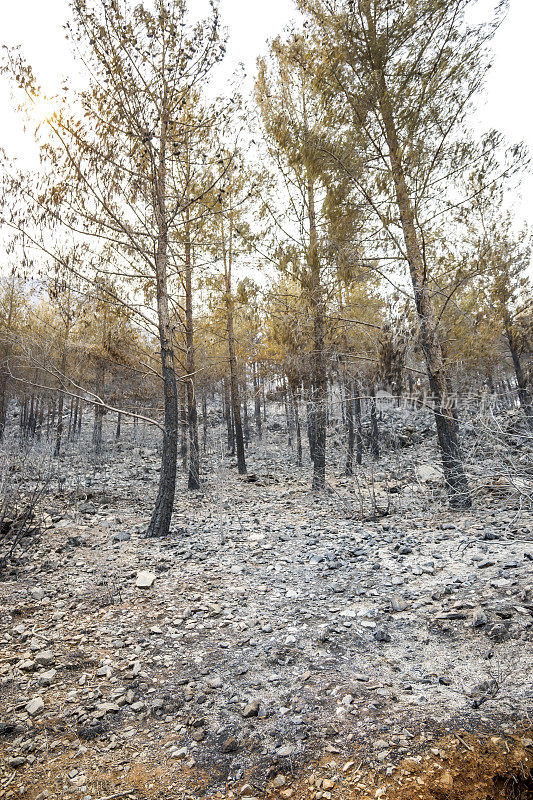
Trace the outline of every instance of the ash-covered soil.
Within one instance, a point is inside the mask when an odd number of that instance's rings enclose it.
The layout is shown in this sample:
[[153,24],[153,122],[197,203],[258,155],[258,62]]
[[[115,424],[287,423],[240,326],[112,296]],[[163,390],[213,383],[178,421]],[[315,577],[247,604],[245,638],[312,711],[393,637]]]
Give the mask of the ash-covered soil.
[[360,521],[361,480],[330,477],[328,493],[317,497],[309,492],[308,469],[296,470],[281,433],[270,433],[267,443],[250,445],[249,469],[258,480],[244,481],[223,455],[212,464],[204,492],[192,495],[179,486],[171,538],[162,541],[143,538],[158,480],[156,448],[128,441],[109,451],[101,468],[90,466],[82,455],[68,455],[76,469],[59,492],[47,498],[48,527],[0,585],[0,793],[7,798],[171,797],[219,792],[258,796],[266,791],[291,798],[293,777],[309,763],[326,764],[326,786],[317,777],[307,789],[313,798],[329,800],[341,776],[363,767],[387,776],[443,736],[458,731],[501,737],[527,724],[533,698],[533,556],[531,514],[503,494],[478,494],[472,511],[453,513],[429,497],[439,492],[429,443],[414,466],[402,453],[387,456],[363,482],[380,496],[393,486],[391,513],[376,521]]

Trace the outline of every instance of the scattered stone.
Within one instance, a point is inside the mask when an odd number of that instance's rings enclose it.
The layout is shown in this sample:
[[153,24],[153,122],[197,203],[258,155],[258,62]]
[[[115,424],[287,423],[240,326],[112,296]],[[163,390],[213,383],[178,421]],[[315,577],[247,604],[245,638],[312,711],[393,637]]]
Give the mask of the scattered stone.
[[53,682],[57,673],[56,669],[52,669],[42,673],[38,677],[38,681],[41,686],[45,687],[50,686]]
[[32,717],[36,716],[42,712],[44,708],[44,700],[40,697],[36,697],[28,702],[25,707],[25,709],[29,716]]
[[18,768],[26,764],[27,760],[24,756],[17,756],[16,757],[12,757],[8,759],[8,766],[14,769]]
[[222,753],[230,753],[235,752],[239,749],[239,745],[237,739],[233,735],[229,735],[224,741],[222,745]]
[[260,701],[254,700],[246,705],[241,715],[245,718],[249,718],[257,716],[259,711],[260,705]]
[[386,631],[380,628],[378,628],[373,632],[373,636],[376,641],[386,643],[390,642],[391,638],[390,634]]
[[151,588],[157,576],[153,573],[148,571],[139,571],[137,575],[135,587],[140,588]]
[[37,653],[34,660],[39,666],[46,667],[53,665],[55,661],[55,657],[53,651],[49,650],[44,650]]
[[474,609],[472,620],[472,627],[477,628],[482,627],[487,624],[488,618],[485,612],[480,608]]

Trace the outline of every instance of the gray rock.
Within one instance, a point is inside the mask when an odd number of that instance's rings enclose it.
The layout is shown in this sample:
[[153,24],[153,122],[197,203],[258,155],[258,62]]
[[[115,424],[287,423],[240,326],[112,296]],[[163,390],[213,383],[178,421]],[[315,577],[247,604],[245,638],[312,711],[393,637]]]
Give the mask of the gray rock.
[[32,717],[38,715],[43,711],[44,707],[44,700],[40,697],[36,697],[28,702],[25,707],[26,712]]
[[488,618],[485,612],[480,608],[478,608],[473,611],[472,622],[472,626],[475,628],[483,627],[488,622]]
[[53,665],[55,661],[55,657],[53,651],[49,650],[43,650],[36,654],[35,658],[35,662],[40,666],[47,667]]
[[8,759],[8,766],[11,768],[17,768],[24,765],[26,762],[26,758],[22,756],[15,756],[17,757],[12,757]]
[[131,538],[131,534],[125,531],[120,531],[112,535],[111,540],[113,542],[120,542],[129,541]]
[[55,669],[51,669],[42,673],[38,676],[38,681],[41,686],[50,686],[53,682],[57,673]]
[[140,588],[150,588],[153,584],[155,580],[156,576],[154,573],[147,571],[139,571],[137,575],[135,587]]
[[260,704],[259,700],[255,700],[247,704],[242,713],[243,718],[250,718],[258,715]]
[[393,611],[398,612],[402,612],[406,610],[408,606],[407,602],[399,598],[393,598],[391,602],[391,606]]
[[227,753],[236,752],[239,746],[237,739],[233,735],[229,735],[224,741],[221,748],[223,753]]

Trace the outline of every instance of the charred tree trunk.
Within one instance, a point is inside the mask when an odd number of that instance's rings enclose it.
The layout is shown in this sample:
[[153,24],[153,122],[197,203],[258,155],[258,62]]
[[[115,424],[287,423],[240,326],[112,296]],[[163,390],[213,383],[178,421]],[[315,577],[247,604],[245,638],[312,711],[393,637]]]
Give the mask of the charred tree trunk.
[[347,384],[344,382],[344,406],[347,435],[347,450],[345,470],[345,474],[349,476],[353,475],[353,464],[355,437],[354,420],[354,412],[353,401]]
[[254,417],[257,435],[260,441],[262,438],[262,429],[261,406],[261,400],[259,383],[258,378],[258,370],[256,361],[253,364],[253,377],[254,399]]
[[208,425],[207,404],[207,392],[204,390],[202,398],[202,415],[203,437],[203,450],[205,454],[207,447],[207,429]]
[[190,226],[190,211],[188,207],[185,213],[185,319],[186,355],[187,383],[187,418],[189,438],[188,485],[189,490],[200,490],[200,461],[198,431],[198,419],[195,386],[195,359],[192,282],[192,250]]
[[227,432],[227,441],[228,451],[231,455],[235,455],[235,442],[233,424],[232,412],[230,400],[230,393],[228,379],[225,376],[224,381],[224,414],[226,422]]
[[526,379],[522,366],[520,358],[519,350],[512,327],[507,317],[504,321],[506,336],[513,363],[514,370],[516,379],[519,402],[526,419],[529,428],[533,433],[533,410]]
[[380,456],[379,437],[379,433],[377,413],[375,397],[375,389],[373,385],[370,389],[370,435],[370,448],[373,459],[378,460]]
[[288,388],[284,386],[283,396],[284,406],[286,421],[286,427],[288,447],[292,449],[292,432],[293,428]]
[[351,388],[354,393],[353,407],[355,426],[356,448],[356,463],[359,467],[362,463],[363,445],[362,423],[361,404],[361,400],[359,386],[356,385]]
[[301,430],[299,414],[299,404],[298,400],[297,387],[290,384],[290,389],[294,414],[294,418],[296,441],[297,463],[298,468],[302,466],[302,451]]
[[[103,443],[103,418],[106,412],[106,408],[103,404],[99,403],[94,406],[94,421],[92,442],[95,454],[100,455]],[[106,366],[102,357],[98,367],[98,395],[103,402],[105,394],[105,388]],[[107,335],[104,329],[104,343]]]
[[314,350],[312,367],[313,377],[313,441],[314,445],[313,472],[312,489],[319,492],[325,488],[326,453],[326,426],[327,379],[325,359],[324,301],[321,280],[316,223],[314,188],[313,182],[308,180],[307,190],[309,226],[309,245],[307,257],[310,277],[310,294],[313,317],[313,346]]
[[243,410],[243,432],[245,445],[248,445],[250,441],[250,429],[249,425],[248,402],[247,368],[244,364],[244,376],[242,386]]
[[188,437],[187,411],[186,409],[186,387],[182,379],[178,385],[179,407],[179,452],[182,470],[187,471]]
[[164,423],[162,457],[158,494],[147,532],[147,536],[166,536],[169,532],[175,496],[177,467],[178,411],[177,385],[174,360],[173,333],[169,312],[167,274],[168,262],[168,228],[166,216],[166,170],[165,161],[168,121],[164,116],[161,121],[160,150],[154,201],[154,208],[158,231],[155,267],[157,312],[162,371],[164,399]]
[[72,437],[72,431],[74,412],[74,398],[71,398],[69,406],[70,406],[69,411],[69,419],[67,436],[67,440],[70,441]]
[[[58,396],[57,417],[56,437],[54,454],[57,458],[60,453],[63,428],[64,392],[60,391]],[[69,309],[67,306],[67,315],[65,321],[65,333],[62,352],[60,370],[61,368],[61,379],[64,381],[67,367],[67,351],[69,334],[70,320]]]
[[246,474],[246,468],[245,453],[239,390],[239,379],[237,365],[235,345],[233,298],[232,287],[233,236],[233,218],[230,206],[229,217],[229,223],[228,244],[226,249],[224,232],[222,236],[223,244],[223,256],[225,272],[225,298],[230,376],[231,401],[235,436],[235,442],[237,458],[237,466],[239,474]]
[[458,427],[454,405],[446,400],[450,394],[450,386],[426,276],[426,267],[416,228],[415,214],[411,202],[402,159],[402,150],[399,143],[392,103],[388,90],[381,52],[372,16],[368,8],[365,12],[368,26],[369,44],[379,85],[379,107],[388,148],[391,171],[409,267],[416,309],[420,327],[420,343],[425,358],[427,374],[434,405],[434,411],[438,440],[450,506],[464,508],[472,506],[468,483],[463,465],[458,433]]

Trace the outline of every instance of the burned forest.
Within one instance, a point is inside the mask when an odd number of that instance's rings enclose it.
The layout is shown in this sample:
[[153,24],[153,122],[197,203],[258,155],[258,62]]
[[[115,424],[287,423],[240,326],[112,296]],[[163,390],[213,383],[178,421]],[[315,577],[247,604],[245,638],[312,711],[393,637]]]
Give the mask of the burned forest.
[[475,0],[295,0],[290,15],[253,55],[252,75],[233,65],[251,32],[235,23],[238,0],[198,3],[175,0],[52,0],[49,12],[70,53],[53,92],[41,75],[45,61],[31,46],[6,44],[0,54],[0,79],[22,135],[0,151],[0,797],[10,800],[371,800],[527,800],[533,797],[533,313],[531,236],[519,198],[532,173],[528,145],[478,123],[501,36],[518,0],[478,6]]

